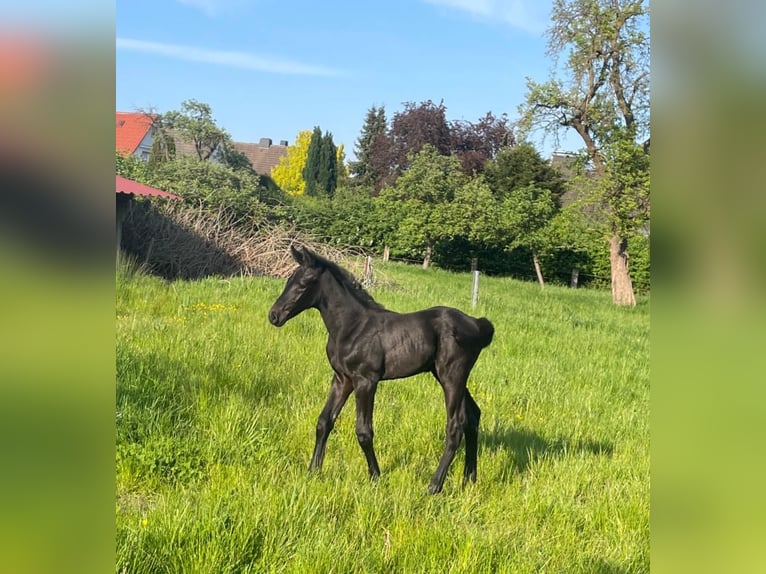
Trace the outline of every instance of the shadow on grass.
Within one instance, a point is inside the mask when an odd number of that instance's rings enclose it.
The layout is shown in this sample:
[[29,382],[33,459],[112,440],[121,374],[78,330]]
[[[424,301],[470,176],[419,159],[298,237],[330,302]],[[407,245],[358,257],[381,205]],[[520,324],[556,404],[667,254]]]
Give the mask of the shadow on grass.
[[574,453],[581,453],[611,457],[614,450],[613,444],[599,441],[583,440],[573,441],[563,437],[558,437],[552,440],[544,438],[533,431],[522,429],[507,428],[497,425],[493,428],[480,430],[479,439],[479,448],[493,451],[500,450],[506,450],[511,452],[513,456],[513,465],[516,471],[523,473],[528,470],[532,462],[543,458],[564,457]]

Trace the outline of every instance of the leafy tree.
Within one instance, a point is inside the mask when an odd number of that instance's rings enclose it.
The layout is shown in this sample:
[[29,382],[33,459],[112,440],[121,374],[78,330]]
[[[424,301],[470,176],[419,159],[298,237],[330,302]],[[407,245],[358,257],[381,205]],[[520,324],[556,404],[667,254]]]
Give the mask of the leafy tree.
[[451,201],[439,205],[440,213],[439,219],[444,226],[446,232],[451,240],[462,238],[470,242],[486,245],[496,243],[500,240],[498,233],[500,229],[500,215],[497,199],[481,174],[466,180],[456,191]]
[[[634,306],[635,296],[628,266],[628,240],[642,225],[649,201],[648,172],[648,162],[638,161],[637,152],[648,154],[648,146],[637,143],[649,132],[649,66],[648,7],[645,0],[555,0],[548,35],[548,53],[555,57],[566,56],[564,81],[554,78],[542,84],[529,80],[526,101],[520,108],[523,129],[540,128],[556,135],[562,129],[573,129],[581,138],[591,164],[592,176],[581,185],[581,190],[594,198],[590,203],[600,211],[603,234],[609,245],[613,303]],[[624,154],[629,147],[636,151],[628,153],[632,171],[645,166],[645,175],[635,173],[627,179],[618,176]]]
[[265,205],[261,200],[270,195],[268,191],[261,186],[257,175],[244,172],[237,172],[226,166],[212,162],[201,161],[197,158],[187,156],[158,164],[150,174],[147,183],[156,187],[183,197],[186,203],[214,209],[223,208],[232,211],[241,217],[252,218],[262,218],[265,214]]
[[247,156],[235,148],[230,134],[216,124],[212,116],[212,108],[207,104],[193,99],[182,102],[180,110],[172,110],[163,114],[158,114],[151,111],[145,113],[152,118],[153,138],[150,165],[174,159],[176,155],[176,137],[193,144],[198,160],[203,161],[217,161],[235,170],[242,170],[254,173],[251,162]]
[[409,168],[411,159],[415,156],[428,144],[441,155],[449,155],[451,151],[451,143],[450,130],[446,118],[446,108],[442,101],[438,106],[429,100],[416,105],[413,101],[405,103],[403,111],[394,114],[389,135],[390,141],[390,170],[396,178]]
[[175,130],[185,141],[192,143],[200,160],[209,160],[219,149],[230,137],[226,131],[216,125],[212,117],[212,109],[208,104],[193,99],[182,101],[181,110],[169,111],[162,116],[163,129]]
[[516,188],[532,185],[549,190],[554,198],[559,201],[565,190],[564,181],[556,170],[540,156],[539,152],[530,143],[523,143],[511,148],[506,148],[500,151],[492,162],[488,163],[485,169],[485,176],[496,197],[503,199]]
[[381,173],[381,163],[375,160],[375,154],[380,151],[379,138],[385,140],[388,128],[384,106],[378,107],[372,106],[368,111],[360,134],[355,143],[355,153],[357,160],[350,164],[350,174],[354,179],[356,185],[363,188],[374,189],[381,180],[384,173]]
[[116,174],[129,179],[143,183],[148,181],[149,167],[145,161],[132,154],[127,154],[123,155],[119,150],[116,150],[115,163],[115,170]]
[[150,118],[152,122],[152,144],[148,163],[151,169],[158,163],[175,159],[176,155],[176,145],[174,137],[164,125],[163,116],[152,112],[144,112],[144,114]]
[[524,247],[531,251],[534,269],[539,282],[542,288],[544,283],[540,262],[540,252],[547,247],[548,243],[546,229],[556,211],[556,204],[551,190],[532,184],[517,186],[505,195],[500,204],[500,226],[502,233],[507,239],[506,247],[509,251],[519,247]]
[[413,155],[408,159],[409,168],[397,181],[395,187],[383,189],[378,199],[378,204],[381,208],[377,213],[384,214],[389,226],[396,229],[393,235],[394,247],[404,254],[410,256],[423,255],[423,268],[429,266],[435,242],[450,236],[449,221],[445,217],[446,211],[443,205],[453,200],[460,187],[468,180],[461,170],[457,157],[441,155],[433,145],[425,144],[419,153]]
[[302,196],[305,191],[305,181],[303,178],[303,172],[306,162],[308,151],[312,136],[312,132],[308,130],[298,132],[294,145],[287,147],[286,154],[281,157],[278,164],[272,169],[271,176],[275,183],[287,194],[291,196]]
[[467,175],[473,175],[482,172],[488,160],[494,159],[500,151],[515,145],[515,139],[506,115],[497,118],[490,111],[476,123],[465,121],[455,121],[450,123],[451,148],[453,153],[459,157],[464,171]]

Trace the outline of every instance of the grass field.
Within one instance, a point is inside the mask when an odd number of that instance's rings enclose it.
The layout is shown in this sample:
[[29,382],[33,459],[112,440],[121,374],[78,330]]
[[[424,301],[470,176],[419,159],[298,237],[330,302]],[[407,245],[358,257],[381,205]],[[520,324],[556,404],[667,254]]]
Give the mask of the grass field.
[[317,416],[325,401],[332,375],[324,353],[325,330],[317,311],[308,311],[278,330],[267,322],[267,312],[285,281],[263,278],[211,279],[169,283],[142,275],[117,277],[117,436],[116,479],[117,573],[206,572],[436,572],[555,572],[616,573],[649,572],[649,303],[644,297],[634,309],[615,308],[606,292],[539,286],[507,279],[481,277],[479,305],[470,310],[471,276],[393,264],[379,267],[380,284],[369,291],[381,304],[401,312],[440,304],[490,318],[496,327],[494,342],[481,354],[468,385],[482,410],[477,483],[461,489],[463,450],[461,446],[440,496],[428,496],[427,485],[443,449],[445,417],[442,392],[430,375],[380,383],[375,406],[375,442],[382,473],[379,482],[371,482],[355,436],[353,400],[344,409],[330,438],[323,471],[307,475]]

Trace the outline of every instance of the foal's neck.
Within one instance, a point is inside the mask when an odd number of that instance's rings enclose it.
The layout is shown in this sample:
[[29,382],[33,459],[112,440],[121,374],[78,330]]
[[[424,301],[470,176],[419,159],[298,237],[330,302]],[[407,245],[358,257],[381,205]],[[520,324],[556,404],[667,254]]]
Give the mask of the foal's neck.
[[344,331],[354,327],[359,321],[360,315],[368,311],[368,307],[350,291],[350,287],[337,280],[330,271],[325,271],[321,278],[321,295],[317,307],[330,334]]

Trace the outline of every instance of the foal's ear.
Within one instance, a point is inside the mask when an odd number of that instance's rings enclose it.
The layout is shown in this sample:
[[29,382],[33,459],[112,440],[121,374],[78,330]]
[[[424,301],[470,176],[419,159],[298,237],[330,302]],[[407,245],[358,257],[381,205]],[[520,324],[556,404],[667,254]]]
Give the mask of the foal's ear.
[[303,253],[300,249],[296,249],[296,247],[292,245],[290,247],[291,254],[293,258],[299,265],[303,265],[304,259]]
[[314,254],[309,249],[305,247],[301,247],[297,248],[292,245],[291,244],[290,248],[292,256],[297,263],[302,266],[310,267],[314,265],[316,261]]

